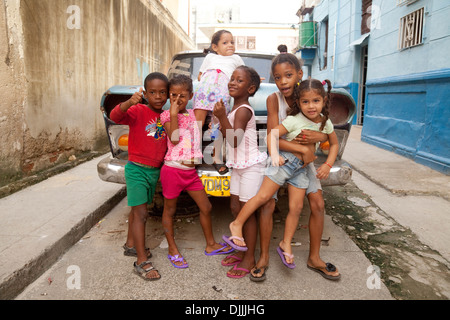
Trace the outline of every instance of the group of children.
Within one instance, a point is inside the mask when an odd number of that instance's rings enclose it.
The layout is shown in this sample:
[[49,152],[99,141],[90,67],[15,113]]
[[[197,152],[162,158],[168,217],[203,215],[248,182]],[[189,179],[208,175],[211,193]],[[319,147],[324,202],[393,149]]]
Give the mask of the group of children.
[[[129,161],[125,168],[128,202],[131,208],[127,240],[124,246],[124,254],[138,257],[134,267],[135,272],[146,280],[158,280],[161,276],[150,261],[151,253],[145,246],[145,225],[147,214],[146,204],[152,202],[157,182],[160,177],[164,199],[162,224],[168,243],[168,259],[175,268],[188,268],[188,263],[179,250],[174,239],[173,219],[179,195],[185,190],[199,206],[201,226],[206,240],[205,255],[231,254],[222,260],[222,265],[233,267],[226,273],[229,278],[241,278],[249,274],[253,281],[264,281],[269,259],[269,246],[273,222],[272,217],[278,188],[288,183],[289,210],[286,220],[284,237],[277,250],[284,264],[291,269],[295,267],[291,244],[306,193],[310,202],[310,252],[307,267],[332,280],[339,279],[340,275],[335,266],[320,259],[319,252],[323,225],[324,205],[319,179],[327,178],[338,152],[338,141],[328,114],[330,102],[331,83],[314,80],[301,81],[303,76],[298,58],[288,53],[282,53],[275,58],[272,65],[272,73],[279,91],[267,99],[268,119],[267,123],[269,155],[259,151],[254,110],[248,100],[258,91],[261,80],[254,68],[247,67],[235,51],[233,36],[229,31],[222,30],[213,35],[210,52],[206,57],[199,74],[199,86],[194,94],[191,79],[183,74],[169,80],[162,73],[152,73],[145,80],[144,87],[127,101],[120,104],[111,112],[110,118],[117,123],[129,125]],[[223,236],[224,243],[217,243],[213,235],[211,219],[212,206],[194,166],[202,161],[201,130],[208,116],[214,116],[220,123],[220,141],[226,140],[226,163],[216,164],[220,174],[232,167],[230,182],[230,208],[235,219],[230,225],[231,237]],[[316,142],[330,141],[330,150],[326,163],[316,171],[313,164]],[[258,222],[255,212],[258,212],[261,253],[257,263],[255,257]],[[186,107],[190,99],[194,99],[194,109],[188,111]],[[163,112],[162,108],[169,97],[170,109]],[[144,98],[148,101],[148,105],[141,104]],[[235,100],[230,108],[230,97]]]

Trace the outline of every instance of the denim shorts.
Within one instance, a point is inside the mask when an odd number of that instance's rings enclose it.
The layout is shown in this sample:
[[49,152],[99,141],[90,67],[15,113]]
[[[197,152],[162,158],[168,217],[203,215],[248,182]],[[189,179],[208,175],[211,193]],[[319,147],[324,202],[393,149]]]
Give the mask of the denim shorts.
[[315,193],[319,190],[322,190],[321,182],[320,181],[317,177],[317,172],[313,162],[311,163],[306,166],[308,179],[309,179],[309,185],[306,191],[306,194]]
[[303,189],[307,189],[309,185],[309,180],[307,172],[307,168],[302,168],[303,162],[298,159],[295,155],[289,152],[280,151],[280,155],[289,161],[282,166],[278,167],[271,166],[271,162],[265,173],[265,175],[278,185],[282,186],[287,183],[297,188]]

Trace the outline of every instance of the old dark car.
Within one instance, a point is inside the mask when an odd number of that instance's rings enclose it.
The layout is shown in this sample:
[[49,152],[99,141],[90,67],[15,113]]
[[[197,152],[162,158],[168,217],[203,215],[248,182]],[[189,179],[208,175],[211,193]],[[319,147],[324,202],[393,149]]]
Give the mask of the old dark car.
[[[130,98],[134,92],[138,91],[141,85],[132,86],[115,86],[106,91],[102,98],[100,108],[103,116],[111,150],[111,154],[98,163],[98,174],[101,180],[118,183],[125,183],[124,172],[124,167],[127,161],[128,126],[115,124],[109,117],[111,110],[118,104]],[[356,109],[353,98],[343,89],[332,89],[332,104],[330,116],[339,140],[339,154],[328,178],[322,181],[322,186],[346,184],[351,178],[352,168],[341,159],[349,134],[353,117]],[[265,143],[267,118],[266,99],[272,93],[278,90],[270,73],[271,62],[276,55],[252,52],[237,52],[243,59],[245,64],[256,69],[263,80],[260,88],[255,96],[251,98],[250,103],[254,109],[256,116],[260,150],[266,151],[267,147]],[[203,149],[205,157],[205,161],[197,167],[197,171],[202,180],[208,196],[225,197],[229,196],[229,179],[230,173],[222,176],[216,171],[207,159],[211,153],[213,144],[208,133],[207,123],[205,124],[203,138]],[[177,74],[187,74],[194,80],[194,90],[198,83],[197,79],[198,71],[204,58],[203,52],[196,51],[194,52],[183,52],[174,56],[168,74],[169,79]],[[316,168],[324,163],[326,159],[324,152],[320,148],[317,152]],[[169,107],[168,102],[164,107],[166,111]],[[192,100],[187,108],[192,108]]]

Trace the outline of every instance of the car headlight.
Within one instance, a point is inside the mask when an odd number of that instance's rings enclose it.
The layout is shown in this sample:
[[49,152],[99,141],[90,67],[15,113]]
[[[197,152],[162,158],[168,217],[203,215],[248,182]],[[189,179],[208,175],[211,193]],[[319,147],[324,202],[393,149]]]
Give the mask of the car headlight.
[[112,154],[116,155],[122,151],[123,152],[129,151],[128,150],[128,145],[129,127],[125,125],[116,125],[108,127],[108,131],[110,136],[110,140],[115,153]]
[[321,143],[320,146],[321,151],[326,155],[328,155],[330,147],[329,141],[328,140],[326,141]]
[[119,137],[118,141],[118,145],[121,150],[124,151],[128,151],[128,141],[129,135],[127,134],[123,134],[123,135]]

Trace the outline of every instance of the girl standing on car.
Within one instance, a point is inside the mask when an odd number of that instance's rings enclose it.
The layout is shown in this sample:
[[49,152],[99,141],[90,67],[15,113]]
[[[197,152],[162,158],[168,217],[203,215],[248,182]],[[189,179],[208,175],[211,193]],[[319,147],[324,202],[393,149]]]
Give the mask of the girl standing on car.
[[[272,63],[272,73],[279,91],[269,96],[267,100],[267,108],[268,112],[267,129],[268,134],[286,118],[288,113],[296,104],[295,88],[299,85],[303,75],[300,61],[295,55],[287,53],[282,53],[275,58]],[[340,278],[340,274],[332,264],[326,263],[320,258],[320,247],[324,224],[324,201],[320,183],[313,162],[307,166],[307,174],[309,181],[309,185],[306,192],[310,205],[311,213],[309,223],[310,247],[307,266],[317,271],[327,279],[336,280]],[[273,211],[265,210],[266,214],[261,214],[260,221],[261,255],[256,265],[251,272],[251,279],[256,281],[265,279],[265,275],[269,262],[269,247],[272,231],[273,221],[272,219]],[[293,152],[301,152],[301,144],[309,144],[326,141],[328,136],[322,133],[308,130],[304,130],[292,141],[287,141],[280,137],[279,142],[279,149],[284,151]],[[268,203],[275,202],[273,198],[264,206],[268,206]],[[287,262],[293,262],[293,259],[288,257]],[[242,245],[242,241],[237,243]]]
[[211,214],[212,207],[201,181],[196,172],[195,164],[199,163],[202,156],[200,144],[201,140],[200,132],[195,124],[196,120],[193,111],[185,109],[193,94],[192,80],[188,76],[179,75],[169,81],[170,110],[164,111],[161,115],[161,121],[167,133],[168,139],[168,150],[164,159],[164,164],[161,169],[161,182],[164,199],[164,207],[162,221],[164,231],[168,244],[168,258],[175,268],[187,268],[188,264],[179,251],[174,239],[173,219],[176,212],[177,200],[182,191],[186,191],[196,203],[200,211],[200,222],[206,241],[205,255],[227,254],[233,250],[228,245],[216,243],[213,235],[211,219]]
[[[246,66],[240,66],[232,73],[228,87],[230,96],[234,98],[234,106],[227,117],[226,105],[222,101],[217,103],[214,109],[214,115],[219,119],[222,133],[227,140],[227,167],[233,168],[230,181],[230,200],[231,212],[235,217],[245,203],[257,193],[262,182],[267,156],[266,152],[260,152],[258,148],[255,116],[253,108],[249,105],[249,98],[255,94],[260,86],[260,77],[254,69]],[[244,235],[249,248],[242,257],[235,257],[235,263],[228,264],[223,262],[221,263],[226,266],[234,265],[232,269],[227,272],[227,276],[233,278],[241,278],[248,274],[255,263],[254,254],[258,230],[256,218],[253,214],[244,226]],[[225,260],[231,260],[228,256]]]
[[[230,96],[228,92],[228,83],[232,73],[239,66],[245,64],[241,57],[235,53],[235,44],[231,32],[224,30],[220,30],[213,35],[210,48],[205,50],[206,56],[200,68],[198,78],[199,84],[194,96],[193,107],[197,121],[201,122],[201,128],[205,123],[207,116],[211,116],[214,107],[217,102],[223,101],[227,114],[230,112]],[[214,123],[214,117],[212,117],[211,133],[213,140],[217,141],[214,145],[215,154],[214,157],[214,166],[221,175],[225,174],[229,171],[224,164],[220,156],[221,144],[222,140],[217,137],[218,130],[218,123]]]

